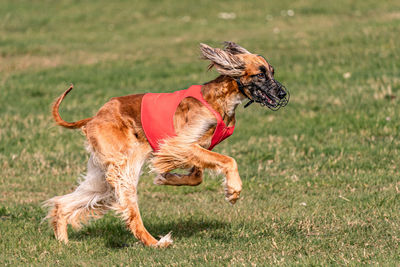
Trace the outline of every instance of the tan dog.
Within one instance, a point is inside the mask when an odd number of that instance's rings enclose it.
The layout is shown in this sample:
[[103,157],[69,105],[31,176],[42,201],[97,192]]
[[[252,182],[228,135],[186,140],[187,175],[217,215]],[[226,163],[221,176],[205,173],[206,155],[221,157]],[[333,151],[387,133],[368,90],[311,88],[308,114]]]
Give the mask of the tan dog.
[[[155,183],[161,185],[184,185],[195,186],[202,182],[203,170],[207,168],[222,172],[226,177],[224,185],[226,199],[233,204],[238,200],[242,187],[236,161],[232,158],[208,150],[217,122],[215,115],[197,99],[189,97],[182,100],[176,110],[173,120],[176,135],[163,140],[158,151],[153,151],[142,128],[141,117],[141,105],[144,94],[139,94],[113,98],[102,107],[95,116],[72,123],[62,120],[58,111],[60,103],[72,88],[72,86],[57,99],[53,106],[53,116],[57,124],[70,129],[81,128],[87,138],[88,150],[91,154],[88,164],[87,174],[75,191],[69,194],[52,198],[45,203],[51,207],[47,217],[51,222],[56,238],[68,243],[67,223],[77,228],[92,218],[98,218],[111,208],[120,213],[135,237],[148,246],[165,247],[172,243],[169,234],[158,241],[146,230],[142,222],[139,210],[136,191],[142,166],[149,159],[152,168],[158,175],[155,179]],[[287,104],[288,96],[284,87],[274,80],[274,69],[263,57],[249,52],[235,43],[226,42],[224,49],[213,48],[201,43],[201,51],[204,58],[211,61],[210,68],[215,67],[221,76],[203,85],[201,91],[203,97],[212,108],[220,114],[226,126],[233,126],[235,122],[235,109],[246,98],[275,109]],[[187,175],[168,173],[177,168],[191,169]]]

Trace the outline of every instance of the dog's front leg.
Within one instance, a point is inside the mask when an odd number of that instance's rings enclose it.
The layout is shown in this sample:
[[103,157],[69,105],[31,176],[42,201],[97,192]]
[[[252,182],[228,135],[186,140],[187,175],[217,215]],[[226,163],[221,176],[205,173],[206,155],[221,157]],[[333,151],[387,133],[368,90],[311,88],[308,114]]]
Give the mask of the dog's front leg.
[[197,144],[191,144],[181,149],[175,153],[173,158],[170,150],[162,149],[152,161],[154,168],[161,173],[165,173],[179,166],[195,166],[201,169],[208,168],[224,173],[226,178],[225,183],[225,193],[226,199],[233,205],[239,198],[242,187],[242,183],[239,175],[236,161],[231,157],[219,154],[203,148]]
[[224,184],[225,190],[225,194],[226,200],[233,204],[239,199],[242,188],[242,182],[240,178],[237,165],[236,160],[228,156],[224,155],[205,149],[198,145],[193,145],[193,149],[192,152],[194,156],[193,158],[193,162],[195,166],[200,166],[203,168],[207,168],[215,170],[220,171],[225,174],[226,179]]

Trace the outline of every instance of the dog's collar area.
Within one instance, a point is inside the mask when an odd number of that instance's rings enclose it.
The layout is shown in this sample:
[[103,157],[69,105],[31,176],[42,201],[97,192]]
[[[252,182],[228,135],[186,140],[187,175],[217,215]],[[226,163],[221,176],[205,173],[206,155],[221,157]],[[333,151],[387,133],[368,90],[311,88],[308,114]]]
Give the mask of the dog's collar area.
[[255,102],[255,101],[248,96],[245,92],[244,89],[244,85],[241,83],[240,78],[236,78],[235,80],[237,83],[239,91],[246,97],[249,99],[249,102],[245,104],[244,108],[246,108],[250,105]]

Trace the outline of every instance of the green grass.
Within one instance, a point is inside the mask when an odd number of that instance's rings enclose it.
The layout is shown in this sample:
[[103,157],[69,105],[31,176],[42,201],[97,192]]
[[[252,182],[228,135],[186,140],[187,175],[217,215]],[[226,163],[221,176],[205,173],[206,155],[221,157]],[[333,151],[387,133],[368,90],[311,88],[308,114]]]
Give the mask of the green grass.
[[[213,265],[224,266],[385,264],[398,265],[400,261],[400,138],[400,34],[400,1],[320,1],[314,0],[280,1],[18,1],[4,0],[0,4],[0,265],[91,265],[194,266]],[[236,158],[244,185],[241,199],[234,207],[225,202],[220,177],[207,175],[204,183],[197,187],[160,187],[152,184],[152,175],[145,171],[140,180],[139,198],[144,224],[155,237],[172,231],[175,243],[171,248],[159,250],[142,247],[125,228],[121,220],[111,213],[78,231],[69,230],[70,242],[67,246],[56,242],[49,226],[41,221],[47,212],[40,207],[43,200],[70,192],[76,185],[79,174],[84,172],[88,156],[83,148],[84,138],[81,133],[54,127],[48,108],[55,98],[73,82],[76,88],[61,107],[61,115],[69,121],[92,115],[111,97],[135,93],[172,91],[208,81],[216,76],[216,72],[206,72],[207,62],[199,60],[198,43],[203,42],[216,46],[226,40],[236,41],[251,51],[265,55],[275,67],[278,79],[290,89],[292,97],[288,106],[276,112],[254,105],[247,109],[237,108],[237,128],[233,136],[215,150]],[[220,12],[234,12],[237,18],[228,21],[218,17]],[[289,9],[294,11],[294,16],[286,15]]]

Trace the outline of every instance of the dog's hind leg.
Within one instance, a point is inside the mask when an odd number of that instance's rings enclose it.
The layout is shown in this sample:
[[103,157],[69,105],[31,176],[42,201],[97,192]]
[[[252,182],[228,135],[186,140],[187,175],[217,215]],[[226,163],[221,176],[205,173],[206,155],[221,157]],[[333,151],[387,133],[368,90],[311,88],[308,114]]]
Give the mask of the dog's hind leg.
[[107,171],[107,181],[115,188],[116,198],[115,210],[121,214],[126,223],[127,226],[137,239],[147,246],[162,247],[168,247],[172,242],[169,234],[165,236],[158,241],[147,231],[143,224],[140,214],[137,197],[137,186],[142,166],[146,159],[149,152],[147,148],[140,149],[138,146],[131,155],[122,158],[116,159],[114,163],[110,164]]
[[203,177],[203,169],[197,167],[193,167],[188,174],[182,174],[168,173],[158,174],[157,176],[154,180],[154,184],[161,185],[165,185],[180,186],[184,185],[191,186],[196,186],[202,183]]
[[67,226],[69,224],[75,228],[80,228],[81,224],[86,222],[91,218],[99,218],[109,209],[114,198],[114,192],[111,186],[106,182],[104,172],[100,166],[95,161],[92,155],[88,162],[88,169],[84,179],[76,189],[75,191],[69,194],[61,196],[57,196],[45,202],[45,206],[51,207],[46,218],[49,219],[53,228],[55,236],[57,239],[66,243],[68,242]]

